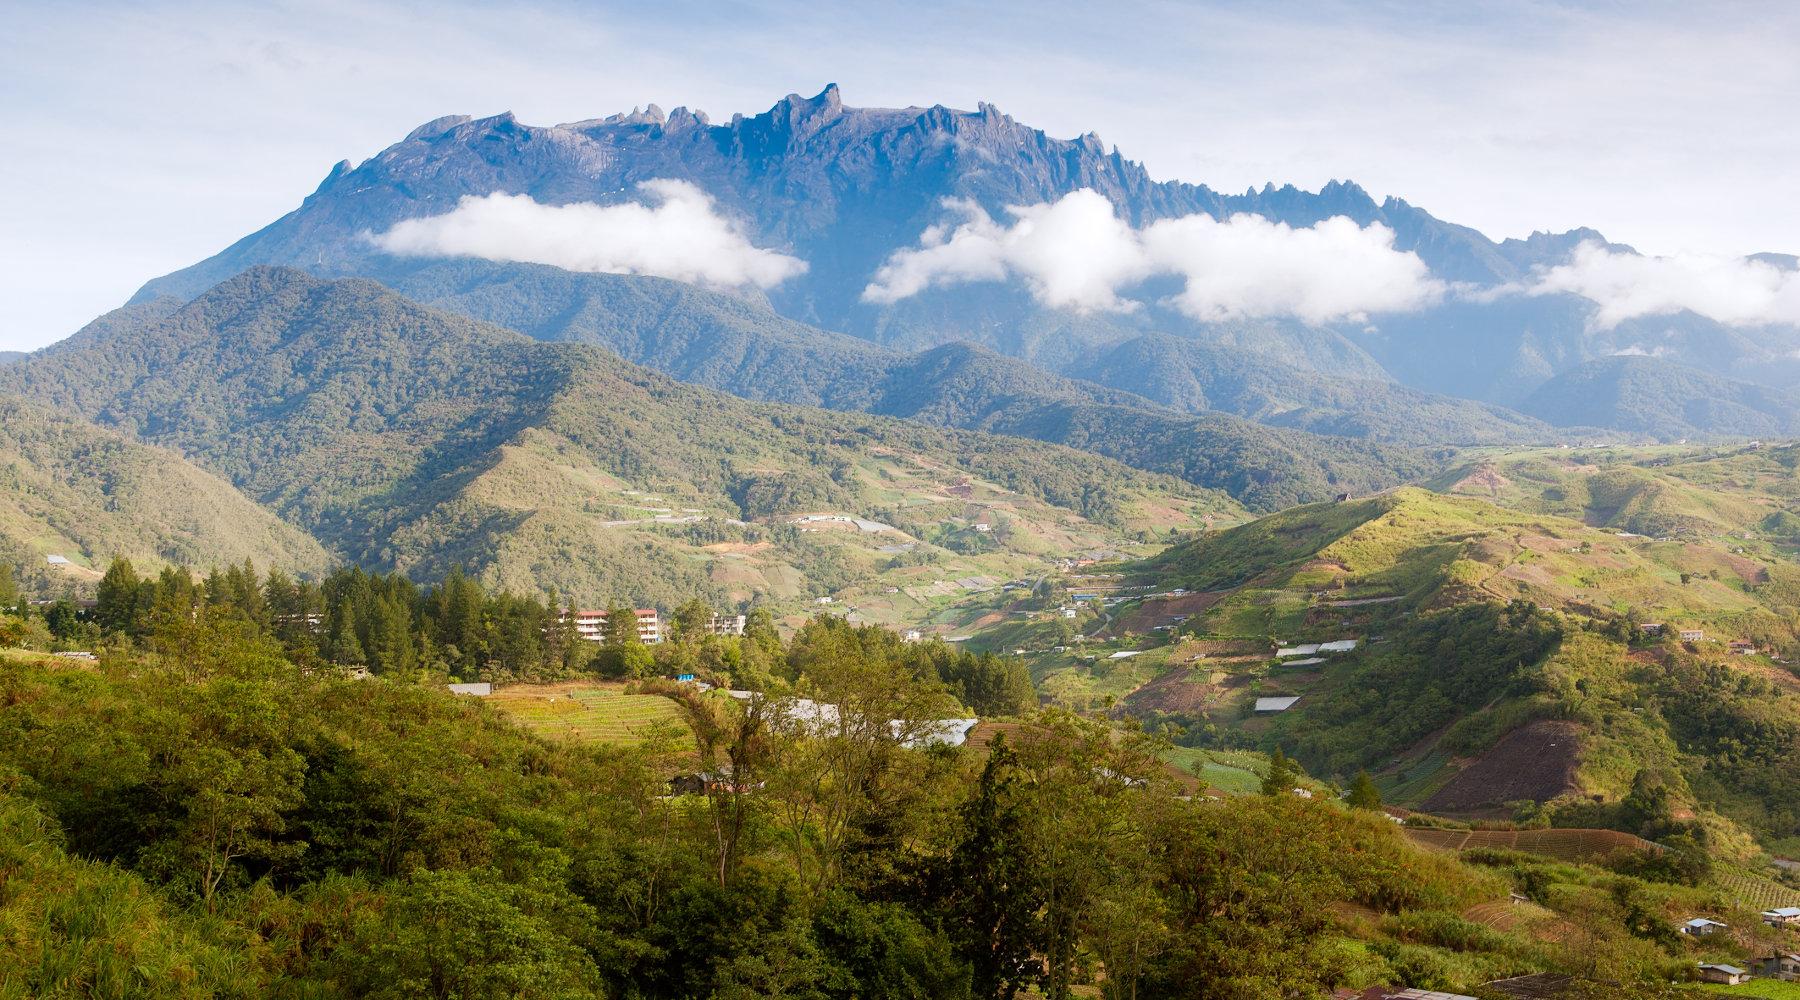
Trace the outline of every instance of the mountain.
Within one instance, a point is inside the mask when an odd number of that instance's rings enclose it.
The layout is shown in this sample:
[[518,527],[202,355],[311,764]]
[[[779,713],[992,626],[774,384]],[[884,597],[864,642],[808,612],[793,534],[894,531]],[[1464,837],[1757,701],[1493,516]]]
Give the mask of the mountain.
[[[640,200],[642,182],[691,183],[751,245],[804,262],[805,270],[751,294],[790,320],[910,351],[966,340],[1071,376],[1105,368],[1103,353],[1138,338],[1172,338],[1336,380],[1395,381],[1430,392],[1516,407],[1547,379],[1623,351],[1655,352],[1684,366],[1780,388],[1800,380],[1800,329],[1783,326],[1740,329],[1688,312],[1596,323],[1596,304],[1572,292],[1542,289],[1523,295],[1543,270],[1568,264],[1583,245],[1629,256],[1633,251],[1585,228],[1498,242],[1393,197],[1379,202],[1355,184],[1334,182],[1315,192],[1271,185],[1234,195],[1179,181],[1160,181],[1091,134],[1068,141],[1049,137],[984,104],[976,110],[854,108],[831,86],[813,98],[790,95],[762,114],[716,124],[684,107],[666,115],[657,109],[553,126],[530,126],[507,114],[480,120],[455,115],[428,123],[361,165],[340,163],[298,209],[205,261],[146,284],[137,301],[168,295],[183,301],[254,264],[291,264],[325,276],[358,275],[391,282],[417,261],[388,254],[371,237],[406,221],[450,212],[465,195],[525,194],[539,203],[616,205]],[[1335,217],[1392,230],[1394,249],[1416,255],[1445,293],[1414,308],[1380,307],[1333,320],[1273,314],[1195,318],[1171,303],[1179,286],[1145,285],[1136,308],[1079,310],[1044,304],[1026,281],[977,280],[931,286],[891,302],[867,300],[863,292],[896,252],[919,248],[922,234],[943,234],[977,209],[998,226],[1011,220],[1010,207],[1048,204],[1083,189],[1094,191],[1130,226],[1189,216],[1223,220],[1242,214],[1301,229]],[[1240,403],[1239,415],[1295,411],[1300,426],[1332,427],[1334,415],[1312,416],[1316,393]],[[1157,399],[1152,371],[1143,382],[1116,368],[1113,387]],[[1792,267],[1784,257],[1761,255],[1768,267]]]
[[1554,425],[1608,427],[1667,440],[1714,435],[1761,437],[1791,435],[1800,429],[1800,408],[1788,392],[1724,378],[1648,357],[1618,356],[1589,362],[1546,381],[1519,405],[1526,412]]
[[1129,387],[1153,400],[1188,412],[1221,411],[1269,425],[1299,429],[1314,433],[1411,446],[1517,444],[1549,439],[1554,433],[1542,422],[1505,407],[1418,390],[1386,379],[1317,372],[1277,363],[1256,354],[1162,334],[1148,334],[1109,347],[1065,368],[1065,374],[1113,387]]
[[[51,592],[90,585],[113,556],[131,558],[141,569],[162,565],[206,567],[253,561],[259,568],[311,574],[327,568],[327,553],[305,533],[280,521],[224,481],[167,450],[143,445],[60,412],[8,396],[0,398],[0,542],[4,560],[22,569],[24,580]],[[66,561],[48,563],[50,555]]]
[[[672,381],[589,345],[553,344],[419,305],[371,281],[323,281],[290,269],[256,268],[145,324],[118,314],[0,374],[8,389],[186,454],[324,543],[341,559],[434,577],[459,564],[491,583],[538,593],[550,587],[589,602],[613,597],[672,604],[698,593],[722,600],[827,596],[895,571],[968,580],[1011,576],[1062,555],[1129,544],[1127,535],[1164,532],[1210,514],[1237,515],[1226,497],[1083,453],[877,417],[747,401]],[[885,523],[845,533],[793,527],[795,514],[849,514]]]

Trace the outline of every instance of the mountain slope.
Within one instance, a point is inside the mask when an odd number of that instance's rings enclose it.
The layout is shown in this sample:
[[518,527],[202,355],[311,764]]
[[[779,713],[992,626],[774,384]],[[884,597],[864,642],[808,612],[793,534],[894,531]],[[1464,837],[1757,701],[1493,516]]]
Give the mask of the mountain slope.
[[1614,428],[1668,440],[1683,437],[1711,435],[1770,436],[1793,434],[1800,428],[1800,405],[1792,401],[1789,393],[1715,376],[1647,357],[1621,356],[1592,361],[1547,380],[1519,405],[1527,412],[1557,426],[1590,426]]
[[[278,520],[223,481],[172,452],[135,443],[117,434],[13,397],[0,397],[0,545],[7,561],[22,569],[28,582],[53,589],[90,582],[113,556],[131,558],[142,568],[165,564],[205,567],[253,561],[259,568],[309,574],[322,573],[330,562],[324,550],[305,533]],[[70,560],[67,567],[52,566],[45,561],[51,554]]]
[[[1367,492],[1436,472],[1436,460],[1408,449],[1267,429],[1225,414],[1184,415],[1123,391],[1066,378],[970,344],[950,344],[910,356],[789,321],[743,300],[657,278],[576,274],[545,267],[458,262],[419,267],[387,280],[446,308],[519,329],[543,340],[598,343],[635,362],[744,397],[898,416],[939,426],[993,431],[1091,450],[1145,470],[1172,474],[1209,489],[1221,489],[1262,511],[1330,496],[1346,490]],[[1504,431],[1470,431],[1480,441]]]
[[[719,599],[832,593],[896,567],[879,544],[902,545],[923,571],[958,569],[959,578],[1017,572],[1063,553],[1122,543],[1126,533],[1167,530],[1206,512],[1234,513],[1230,500],[1079,452],[871,417],[751,402],[671,381],[590,346],[536,342],[514,332],[428,309],[367,280],[322,281],[289,269],[253,269],[149,325],[101,324],[1,374],[5,386],[185,452],[331,546],[342,559],[433,576],[461,563],[493,582],[539,591],[551,586],[590,602],[611,597],[674,602],[699,592]],[[892,519],[894,534],[814,537],[792,527],[792,515],[823,511]],[[1008,528],[976,542],[955,534],[989,508]]]

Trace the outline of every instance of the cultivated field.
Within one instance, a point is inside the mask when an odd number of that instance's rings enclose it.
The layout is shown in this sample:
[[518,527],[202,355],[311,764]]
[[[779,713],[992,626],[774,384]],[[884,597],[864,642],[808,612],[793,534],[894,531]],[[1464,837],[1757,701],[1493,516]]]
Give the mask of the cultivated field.
[[659,734],[671,734],[686,739],[687,731],[674,702],[658,695],[626,694],[623,685],[581,681],[544,685],[512,685],[497,690],[487,700],[537,734],[590,743],[633,745]]
[[1451,830],[1408,827],[1405,831],[1408,837],[1421,845],[1454,851],[1481,848],[1517,850],[1575,862],[1594,862],[1620,849],[1643,850],[1661,850],[1656,845],[1632,835],[1612,830],[1582,829],[1496,830]]

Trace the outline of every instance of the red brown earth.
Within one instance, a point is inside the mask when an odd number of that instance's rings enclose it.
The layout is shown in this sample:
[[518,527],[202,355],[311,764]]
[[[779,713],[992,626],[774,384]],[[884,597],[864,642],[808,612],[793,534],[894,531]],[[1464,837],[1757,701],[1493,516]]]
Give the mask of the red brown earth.
[[1522,726],[1503,737],[1495,746],[1477,758],[1432,795],[1420,808],[1428,812],[1446,814],[1471,813],[1494,809],[1510,802],[1525,800],[1544,802],[1574,789],[1582,732],[1579,726],[1569,722],[1544,720]]

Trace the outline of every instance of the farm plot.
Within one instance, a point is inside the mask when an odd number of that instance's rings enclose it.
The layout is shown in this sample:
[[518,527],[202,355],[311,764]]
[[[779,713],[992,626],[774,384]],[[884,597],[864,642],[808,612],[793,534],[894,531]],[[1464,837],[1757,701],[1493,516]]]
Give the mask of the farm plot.
[[687,731],[674,702],[657,695],[626,694],[623,685],[588,682],[569,682],[550,685],[513,685],[498,690],[487,700],[530,730],[544,736],[586,743],[633,745],[659,733],[673,732],[685,738]]
[[1745,869],[1722,863],[1715,863],[1711,880],[1719,889],[1749,909],[1760,911],[1789,906],[1800,906],[1800,891]]
[[1661,851],[1659,846],[1635,836],[1617,831],[1594,829],[1478,830],[1434,829],[1409,827],[1404,831],[1411,840],[1424,846],[1456,851],[1480,848],[1510,849],[1543,855],[1563,861],[1588,862],[1599,860],[1619,849]]

